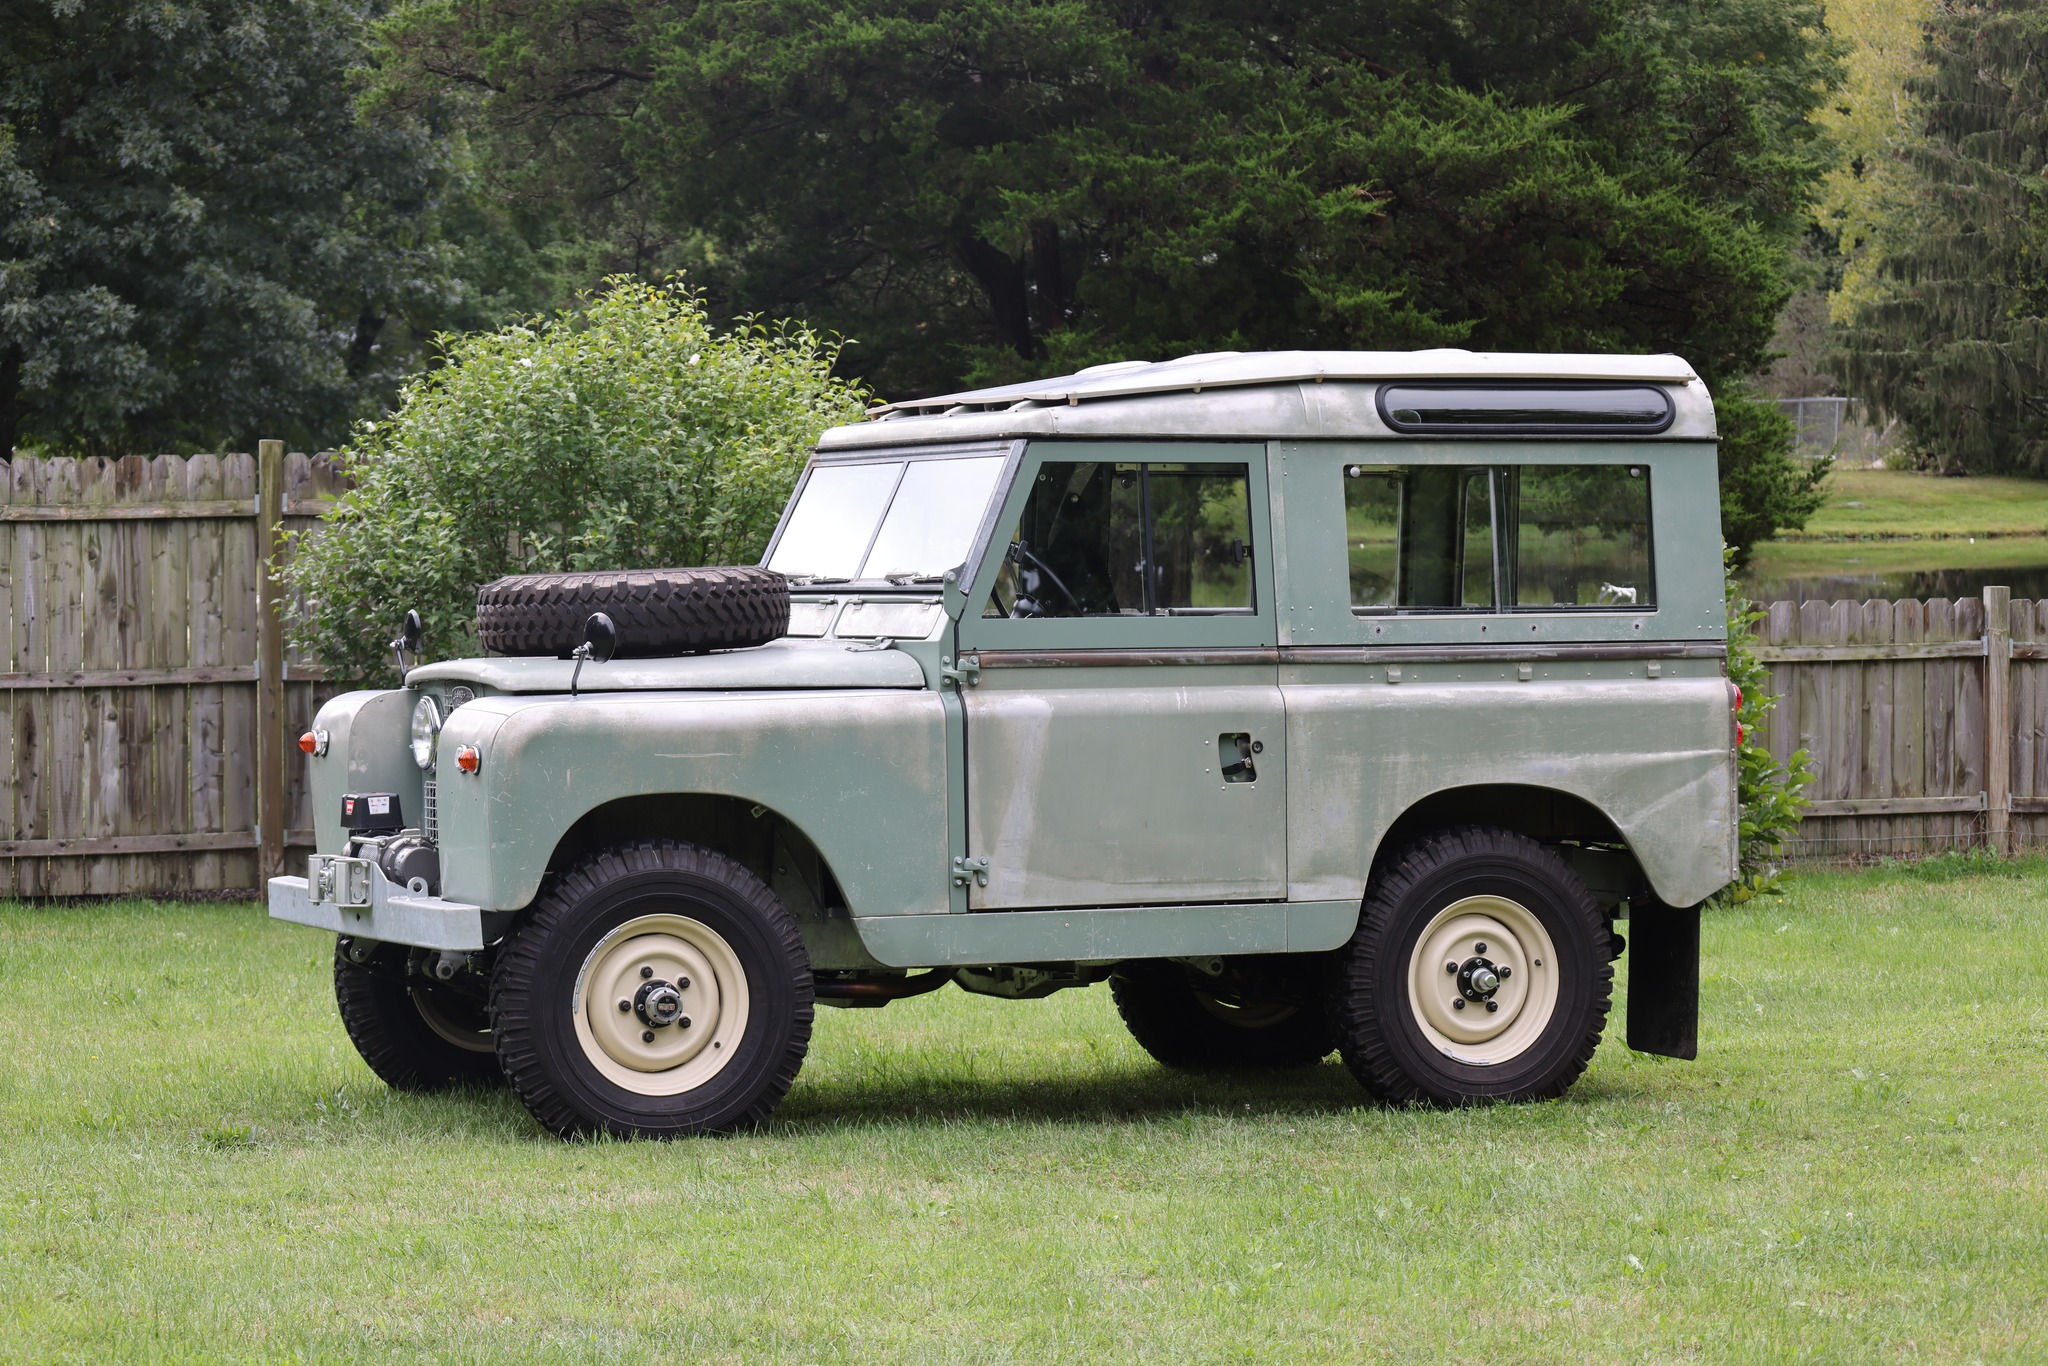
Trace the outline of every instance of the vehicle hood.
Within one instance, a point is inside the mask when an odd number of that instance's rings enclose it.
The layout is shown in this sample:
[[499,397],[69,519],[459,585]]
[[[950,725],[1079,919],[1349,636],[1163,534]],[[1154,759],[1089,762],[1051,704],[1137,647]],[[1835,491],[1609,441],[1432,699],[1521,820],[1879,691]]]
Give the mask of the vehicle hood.
[[[755,648],[667,658],[625,659],[585,663],[577,687],[587,692],[707,690],[722,691],[845,688],[923,688],[926,679],[916,660],[898,649],[878,649],[837,640],[783,639]],[[407,683],[467,683],[499,694],[568,693],[575,661],[537,657],[484,657],[433,663],[410,670]]]

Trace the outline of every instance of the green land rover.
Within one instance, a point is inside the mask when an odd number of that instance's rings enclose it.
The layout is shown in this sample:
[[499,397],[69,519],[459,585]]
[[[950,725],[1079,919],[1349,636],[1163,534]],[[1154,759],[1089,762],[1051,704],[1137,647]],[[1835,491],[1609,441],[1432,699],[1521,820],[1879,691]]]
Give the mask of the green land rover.
[[507,1083],[552,1132],[663,1136],[732,1130],[768,1116],[799,1073],[818,1004],[868,1008],[945,986],[1020,1000],[1107,981],[1125,1024],[1160,1063],[1186,1068],[1287,1068],[1336,1054],[1384,1102],[1450,1105],[1559,1096],[1586,1067],[1604,1030],[1624,917],[1630,942],[1629,1047],[1682,1058],[1695,1054],[1699,905],[1736,874],[1735,696],[1727,680],[1713,405],[1679,358],[1442,352],[1221,354],[1098,367],[1061,379],[888,405],[823,436],[759,567],[513,577],[479,593],[481,657],[412,666],[401,689],[351,692],[326,704],[306,736],[319,829],[307,876],[270,882],[271,915],[332,932],[341,1018],[367,1063],[393,1087]]

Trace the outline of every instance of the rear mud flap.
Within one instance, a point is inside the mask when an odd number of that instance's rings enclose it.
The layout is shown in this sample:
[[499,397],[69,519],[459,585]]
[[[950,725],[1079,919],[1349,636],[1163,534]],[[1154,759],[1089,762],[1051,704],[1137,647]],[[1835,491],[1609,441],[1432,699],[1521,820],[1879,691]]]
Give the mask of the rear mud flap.
[[1671,908],[1645,896],[1632,902],[1628,919],[1629,988],[1627,1018],[1627,1044],[1634,1051],[1686,1060],[1697,1058],[1701,907]]

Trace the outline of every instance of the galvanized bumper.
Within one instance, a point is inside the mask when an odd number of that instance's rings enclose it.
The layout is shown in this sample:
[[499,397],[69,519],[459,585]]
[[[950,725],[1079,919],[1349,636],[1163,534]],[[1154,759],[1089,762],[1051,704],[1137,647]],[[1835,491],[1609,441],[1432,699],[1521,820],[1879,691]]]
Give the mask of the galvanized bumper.
[[412,892],[391,883],[378,866],[370,860],[331,855],[312,855],[307,877],[279,877],[269,880],[269,914],[273,918],[353,936],[426,948],[469,950],[485,948],[485,914],[479,907]]

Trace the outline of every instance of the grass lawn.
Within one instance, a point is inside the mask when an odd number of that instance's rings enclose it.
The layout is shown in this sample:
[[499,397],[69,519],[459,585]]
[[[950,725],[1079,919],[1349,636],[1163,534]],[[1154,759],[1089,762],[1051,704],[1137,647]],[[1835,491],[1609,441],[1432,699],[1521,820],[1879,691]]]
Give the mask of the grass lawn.
[[1944,478],[1910,472],[1866,469],[1837,469],[1827,480],[1828,501],[1802,531],[1781,533],[1780,541],[1862,538],[1916,538],[2048,536],[2048,480],[1995,477]]
[[1970,540],[1822,541],[1804,540],[1760,542],[1755,548],[1745,578],[1757,582],[1839,575],[1875,575],[2048,565],[2048,537],[1999,537]]
[[946,993],[873,1012],[822,1012],[811,1060],[770,1130],[749,1137],[668,1144],[557,1143],[505,1095],[425,1099],[388,1094],[355,1058],[332,1013],[325,941],[239,906],[0,907],[0,1359],[190,1359],[1230,1361],[2044,1360],[2048,1338],[2048,864],[1807,876],[1783,900],[1709,916],[1702,1062],[1638,1058],[1611,1036],[1568,1101],[1461,1113],[1391,1112],[1367,1105],[1339,1064],[1268,1080],[1194,1080],[1157,1069],[1125,1038],[1102,988],[1017,1005]]

